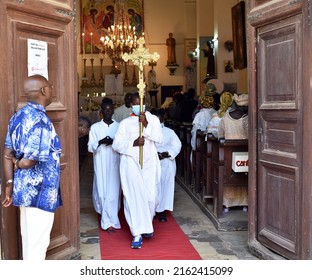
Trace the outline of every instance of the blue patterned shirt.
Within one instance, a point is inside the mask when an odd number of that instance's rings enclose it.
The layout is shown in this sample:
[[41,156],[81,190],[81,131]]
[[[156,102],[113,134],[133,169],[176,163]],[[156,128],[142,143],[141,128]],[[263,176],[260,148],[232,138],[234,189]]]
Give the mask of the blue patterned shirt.
[[59,138],[50,119],[46,114],[45,108],[39,104],[29,102],[24,107],[14,114],[10,120],[8,127],[8,131],[5,142],[5,147],[14,151],[16,158],[20,159],[22,158],[39,162],[29,169],[17,169],[14,173],[13,200],[13,205],[17,206],[34,207],[50,212],[54,212],[62,203],[60,191],[60,163],[61,147]]

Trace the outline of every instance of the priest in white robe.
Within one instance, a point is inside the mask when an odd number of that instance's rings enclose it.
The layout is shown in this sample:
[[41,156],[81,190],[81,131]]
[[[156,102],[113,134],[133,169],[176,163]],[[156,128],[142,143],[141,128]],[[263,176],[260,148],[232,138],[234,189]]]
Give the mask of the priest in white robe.
[[[118,129],[112,146],[114,150],[121,154],[120,163],[120,175],[124,201],[124,209],[125,217],[130,229],[133,239],[131,243],[131,248],[140,249],[143,242],[142,235],[148,238],[152,237],[154,231],[152,222],[155,214],[157,199],[157,189],[160,179],[160,164],[155,144],[157,142],[161,142],[163,137],[159,120],[157,117],[147,112],[139,114],[139,95],[135,93],[132,97],[132,107],[133,113],[121,122]],[[143,165],[141,169],[139,160],[139,146],[143,146]],[[139,120],[143,125],[143,130],[142,137],[139,137]]]
[[160,185],[158,189],[158,200],[159,202],[156,209],[156,212],[159,213],[159,222],[167,222],[166,211],[173,211],[174,201],[175,178],[176,172],[176,162],[175,157],[180,153],[182,145],[180,140],[174,131],[174,130],[164,126],[165,109],[154,109],[150,112],[156,115],[159,119],[161,124],[163,135],[163,141],[160,143],[156,143],[156,148],[159,156],[161,167],[161,178]]
[[104,98],[101,106],[103,118],[102,120],[92,125],[89,134],[88,151],[93,153],[94,168],[93,189],[92,197],[95,210],[101,215],[101,228],[110,232],[121,228],[120,222],[118,217],[118,213],[120,206],[120,194],[121,190],[120,183],[120,176],[119,172],[120,156],[117,152],[112,149],[112,143],[119,125],[120,124],[112,119],[113,112],[113,101],[109,98]]

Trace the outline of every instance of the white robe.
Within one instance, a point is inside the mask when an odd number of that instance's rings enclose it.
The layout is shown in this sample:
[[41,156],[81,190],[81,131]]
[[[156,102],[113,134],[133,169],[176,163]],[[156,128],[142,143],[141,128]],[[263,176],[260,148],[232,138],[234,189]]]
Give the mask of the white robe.
[[146,233],[151,233],[154,231],[152,223],[155,214],[158,192],[156,188],[160,180],[160,164],[155,144],[155,142],[161,142],[163,137],[160,124],[158,117],[146,112],[146,116],[148,123],[147,127],[143,129],[143,134],[145,141],[143,148],[143,169],[141,169],[139,162],[139,146],[133,146],[133,141],[139,137],[139,122],[137,116],[131,116],[123,120],[120,124],[113,143],[113,149],[121,154],[120,163],[120,171],[121,183],[124,199],[124,208],[125,216],[131,232],[133,236],[135,236]]
[[212,108],[203,108],[196,114],[192,124],[193,124],[191,132],[191,142],[192,150],[195,150],[196,148],[196,134],[197,130],[200,130],[206,132],[208,125],[208,124],[212,117],[212,116],[214,112],[215,114],[216,110]]
[[156,209],[156,212],[162,212],[166,210],[173,211],[174,197],[174,192],[176,169],[176,164],[175,157],[179,154],[182,145],[180,140],[176,134],[172,129],[163,126],[162,130],[164,137],[163,141],[160,143],[156,143],[156,147],[158,152],[168,152],[171,157],[160,160],[161,168],[161,179],[160,186],[158,189],[159,193],[158,194],[158,199],[159,203]]
[[89,134],[88,151],[93,153],[94,165],[93,192],[92,194],[95,211],[101,215],[101,228],[105,230],[111,226],[117,229],[121,229],[118,213],[120,206],[120,193],[121,189],[120,184],[120,176],[119,172],[120,156],[117,152],[113,150],[111,145],[107,146],[104,144],[98,146],[98,141],[108,136],[114,139],[119,123],[114,121],[112,124],[108,125],[102,121],[96,123],[91,126]]

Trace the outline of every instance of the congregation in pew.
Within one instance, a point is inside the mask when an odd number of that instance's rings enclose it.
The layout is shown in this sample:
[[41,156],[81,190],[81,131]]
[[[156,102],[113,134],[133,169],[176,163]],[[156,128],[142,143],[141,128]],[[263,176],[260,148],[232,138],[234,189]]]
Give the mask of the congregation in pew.
[[[200,103],[208,96],[218,95],[220,102],[218,110],[214,110],[211,114],[207,114],[208,118],[201,118],[202,128],[197,122],[181,122],[168,118],[165,123],[176,132],[182,143],[182,149],[180,153],[177,157],[177,173],[176,178],[188,191],[192,195],[214,216],[216,220],[221,219],[227,215],[232,211],[248,211],[248,94],[234,94],[222,91],[219,94],[214,87],[210,85],[210,93],[200,97]],[[244,161],[238,161],[244,163],[246,169],[233,169],[239,158],[243,157]]]

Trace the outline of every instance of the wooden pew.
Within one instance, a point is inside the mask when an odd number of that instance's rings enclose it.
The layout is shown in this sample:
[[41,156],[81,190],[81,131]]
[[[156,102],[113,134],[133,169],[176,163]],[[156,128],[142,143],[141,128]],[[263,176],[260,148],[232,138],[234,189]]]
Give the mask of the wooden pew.
[[240,140],[228,140],[220,139],[218,143],[218,148],[216,149],[212,148],[212,172],[213,180],[212,184],[213,190],[213,210],[215,215],[219,218],[223,215],[223,192],[226,187],[230,187],[243,186],[248,187],[248,173],[237,173],[232,170],[232,152],[248,152],[248,139]]
[[194,182],[194,190],[195,194],[199,195],[202,200],[203,179],[203,175],[204,163],[206,156],[206,143],[205,139],[206,133],[199,130],[196,133],[196,148],[194,152],[193,150],[192,157],[192,162],[193,162],[192,166]]
[[177,174],[181,179],[185,177],[184,170],[184,166],[185,160],[184,155],[185,157],[183,150],[186,144],[186,126],[183,124],[181,124],[179,128],[178,136],[181,142],[182,146],[181,150],[177,158],[176,157],[177,169]]
[[213,181],[212,171],[213,151],[216,156],[218,149],[218,145],[219,143],[218,138],[215,137],[210,133],[207,134],[206,150],[205,155],[206,157],[203,163],[204,164],[203,169],[203,193],[202,195],[204,203],[207,199],[213,199],[213,185],[212,187]]
[[[181,177],[182,177],[182,173],[183,167],[182,163],[183,161],[183,153],[181,150],[180,152],[176,158],[177,172],[177,174]],[[172,128],[176,134],[180,139],[181,143],[182,141],[180,137],[181,123],[179,122],[173,122]]]
[[183,149],[184,157],[185,161],[184,162],[184,182],[186,186],[190,188],[191,186],[192,178],[192,174],[190,158],[192,148],[191,145],[191,133],[192,125],[186,125],[186,140],[185,145]]

